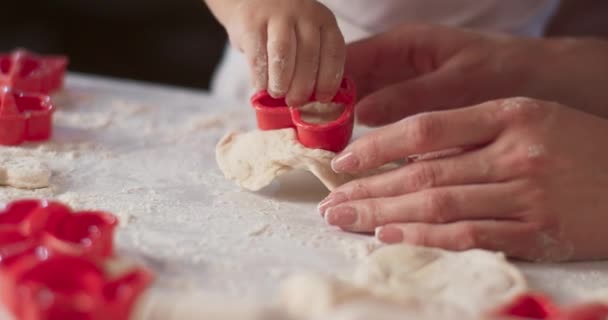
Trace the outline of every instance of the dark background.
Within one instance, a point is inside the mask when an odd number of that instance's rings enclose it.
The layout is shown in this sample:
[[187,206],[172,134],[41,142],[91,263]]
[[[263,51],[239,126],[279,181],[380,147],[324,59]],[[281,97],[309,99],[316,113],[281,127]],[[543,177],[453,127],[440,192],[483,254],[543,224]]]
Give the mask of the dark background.
[[[70,70],[199,88],[207,88],[214,68],[221,56],[226,39],[223,29],[214,19],[201,0],[41,0],[37,1],[23,0],[6,0],[0,8],[0,51],[8,51],[20,46],[42,53],[62,53],[70,56]],[[567,0],[547,32],[551,35],[608,35],[608,0]]]

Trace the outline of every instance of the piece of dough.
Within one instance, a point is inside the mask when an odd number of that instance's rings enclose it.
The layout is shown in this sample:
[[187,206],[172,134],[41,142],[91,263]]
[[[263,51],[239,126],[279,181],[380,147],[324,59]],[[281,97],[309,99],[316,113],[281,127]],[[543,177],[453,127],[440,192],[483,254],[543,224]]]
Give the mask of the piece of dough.
[[0,185],[26,189],[35,189],[48,187],[49,185],[51,175],[51,171],[48,166],[39,160],[33,157],[23,156],[14,156],[4,154],[0,154]]
[[[387,305],[402,314],[411,316],[402,319],[433,319],[477,317],[507,302],[528,288],[522,274],[500,254],[481,250],[473,250],[462,252],[449,252],[444,250],[404,245],[391,245],[377,250],[359,265],[349,281],[313,274],[292,276],[282,286],[280,301],[288,313],[297,319],[319,319],[323,318],[348,319],[367,319],[354,316],[360,314],[374,315],[374,309],[382,309]],[[361,306],[370,305],[367,309]]]
[[321,180],[328,189],[332,190],[353,178],[349,175],[336,173],[332,170],[330,165],[335,153],[326,150],[305,148],[297,140],[295,130],[291,128],[266,131],[253,131],[244,133],[232,132],[221,139],[216,148],[216,160],[221,170],[227,178],[236,181],[239,186],[252,191],[257,191],[268,185],[278,176],[292,170],[301,169],[309,171]]
[[480,310],[488,310],[509,301],[514,297],[528,289],[523,274],[506,260],[503,254],[478,249],[459,252],[452,252],[439,249],[427,248],[402,244],[384,247],[376,251],[358,267],[354,274],[354,283],[358,286],[366,287],[376,295],[397,301],[404,301],[414,297],[421,297],[425,300],[454,306],[474,314]]

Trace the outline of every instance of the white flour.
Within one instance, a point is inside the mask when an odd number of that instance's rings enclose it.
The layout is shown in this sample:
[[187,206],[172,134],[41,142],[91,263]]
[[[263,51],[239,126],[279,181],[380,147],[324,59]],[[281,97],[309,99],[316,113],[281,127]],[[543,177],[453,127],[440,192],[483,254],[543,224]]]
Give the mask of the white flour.
[[[226,131],[235,128],[251,129],[255,127],[255,118],[251,108],[232,104],[196,92],[121,82],[107,81],[73,75],[68,78],[67,89],[58,99],[54,138],[48,143],[23,145],[19,150],[46,163],[53,173],[49,188],[30,190],[0,187],[0,202],[27,197],[59,198],[79,209],[107,210],[117,215],[121,221],[116,240],[119,252],[147,265],[158,275],[153,291],[169,294],[186,291],[201,292],[254,301],[271,299],[284,276],[299,271],[336,274],[353,268],[355,262],[366,255],[374,245],[371,236],[345,233],[326,225],[316,211],[316,205],[327,193],[316,179],[302,173],[293,173],[279,179],[258,193],[245,192],[226,179],[215,165],[214,152],[215,145]],[[586,288],[590,290],[608,287],[608,263],[598,263],[556,265],[524,265],[534,287],[548,290],[560,299],[573,300]]]

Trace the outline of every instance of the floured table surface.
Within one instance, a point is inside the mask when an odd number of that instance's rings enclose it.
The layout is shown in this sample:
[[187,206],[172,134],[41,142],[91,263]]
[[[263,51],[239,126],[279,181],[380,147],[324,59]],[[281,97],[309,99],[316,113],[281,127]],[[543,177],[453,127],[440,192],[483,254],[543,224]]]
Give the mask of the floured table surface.
[[[0,150],[16,157],[38,157],[52,168],[51,187],[32,191],[0,187],[0,202],[29,197],[57,198],[78,209],[102,209],[114,213],[122,220],[117,236],[119,252],[144,263],[159,275],[154,289],[199,291],[250,300],[264,300],[273,297],[279,281],[294,271],[318,271],[326,273],[338,273],[352,269],[359,259],[365,256],[375,244],[371,236],[348,234],[327,226],[316,211],[316,205],[327,193],[321,184],[310,176],[301,173],[291,174],[258,193],[243,192],[232,182],[225,179],[217,167],[214,152],[217,141],[230,129],[254,129],[254,114],[250,107],[220,100],[202,92],[70,74],[65,90],[56,96],[55,133],[50,142]],[[608,287],[608,262],[588,262],[553,265],[542,264],[518,264],[528,277],[533,288],[546,291],[562,302],[572,302]]]

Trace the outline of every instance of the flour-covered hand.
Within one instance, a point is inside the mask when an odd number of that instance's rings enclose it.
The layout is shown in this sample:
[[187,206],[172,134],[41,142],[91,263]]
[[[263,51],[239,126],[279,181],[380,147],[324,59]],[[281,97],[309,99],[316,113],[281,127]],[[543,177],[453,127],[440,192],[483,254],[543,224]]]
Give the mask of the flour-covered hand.
[[227,31],[232,44],[246,54],[251,70],[253,86],[257,89],[267,89],[274,98],[286,97],[289,106],[298,106],[306,102],[314,92],[318,101],[329,102],[338,90],[343,74],[345,55],[345,45],[343,37],[332,12],[322,4],[314,0],[206,0]]

